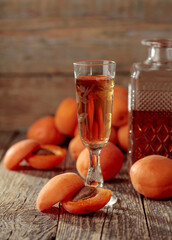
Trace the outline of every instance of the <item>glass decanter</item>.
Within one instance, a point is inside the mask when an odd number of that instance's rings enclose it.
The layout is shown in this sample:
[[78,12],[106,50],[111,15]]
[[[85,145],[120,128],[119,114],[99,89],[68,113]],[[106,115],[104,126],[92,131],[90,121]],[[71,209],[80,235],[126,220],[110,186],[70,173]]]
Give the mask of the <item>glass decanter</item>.
[[172,40],[143,40],[142,44],[148,46],[148,58],[142,63],[137,63],[133,64],[131,79],[129,86],[129,126],[129,142],[128,157],[130,165],[139,159],[149,155],[156,154],[165,156],[172,159]]

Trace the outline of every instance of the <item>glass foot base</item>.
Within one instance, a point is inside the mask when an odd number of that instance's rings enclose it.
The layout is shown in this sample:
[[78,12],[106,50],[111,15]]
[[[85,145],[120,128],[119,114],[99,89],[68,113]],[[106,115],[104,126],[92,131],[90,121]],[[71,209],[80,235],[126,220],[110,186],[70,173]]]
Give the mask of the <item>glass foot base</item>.
[[112,207],[116,204],[118,199],[117,198],[116,196],[111,196],[111,198],[109,202],[104,206],[107,207]]

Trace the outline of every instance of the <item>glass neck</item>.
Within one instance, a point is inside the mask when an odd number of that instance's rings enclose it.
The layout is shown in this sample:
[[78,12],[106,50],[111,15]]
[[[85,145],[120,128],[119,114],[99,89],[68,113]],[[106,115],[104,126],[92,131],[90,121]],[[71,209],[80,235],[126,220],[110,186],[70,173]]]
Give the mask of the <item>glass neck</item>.
[[148,53],[148,57],[145,62],[145,63],[149,64],[147,63],[158,63],[165,64],[172,63],[172,49],[170,46],[169,48],[167,47],[159,48],[161,47],[155,47],[153,46],[149,48]]

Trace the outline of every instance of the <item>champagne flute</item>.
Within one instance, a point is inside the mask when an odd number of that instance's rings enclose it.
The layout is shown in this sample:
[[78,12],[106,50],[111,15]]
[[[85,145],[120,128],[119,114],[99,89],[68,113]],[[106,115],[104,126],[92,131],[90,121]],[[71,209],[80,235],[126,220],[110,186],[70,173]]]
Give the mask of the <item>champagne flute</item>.
[[[108,141],[110,136],[111,128],[112,109],[114,88],[115,80],[116,64],[114,61],[104,60],[96,60],[92,61],[79,61],[74,63],[74,72],[76,92],[77,109],[78,119],[78,124],[80,136],[82,141],[84,145],[88,148],[90,156],[90,161],[88,173],[86,179],[86,185],[91,186],[99,187],[103,187],[103,182],[104,184],[100,163],[100,154],[103,147]],[[116,196],[110,200],[110,205],[113,205],[117,200]]]

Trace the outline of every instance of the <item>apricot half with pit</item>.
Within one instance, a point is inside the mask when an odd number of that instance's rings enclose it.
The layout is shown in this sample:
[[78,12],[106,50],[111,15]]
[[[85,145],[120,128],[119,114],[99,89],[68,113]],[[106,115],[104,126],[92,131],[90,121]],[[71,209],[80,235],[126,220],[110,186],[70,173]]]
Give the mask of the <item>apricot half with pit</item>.
[[28,157],[35,151],[40,147],[39,143],[34,140],[30,139],[25,139],[27,140],[22,140],[11,146],[7,151],[4,157],[4,161],[3,161],[5,168],[9,170],[13,170],[17,168],[19,166],[20,162],[27,158]]
[[49,180],[45,186],[43,187],[38,196],[36,204],[38,209],[42,211],[51,207],[56,204],[56,203],[61,202],[72,197],[76,192],[84,186],[84,182],[83,181],[77,174],[73,173],[65,173],[56,176]]
[[71,200],[62,202],[62,205],[67,212],[74,214],[85,214],[89,213],[94,212],[102,208],[110,201],[111,195],[111,191],[106,189],[91,187],[94,189],[95,189],[95,194],[92,196],[88,198],[84,199],[80,199],[77,201]]
[[33,152],[31,156],[27,158],[27,162],[30,163],[28,164],[34,168],[43,170],[48,169],[54,168],[55,167],[61,163],[62,163],[66,156],[66,149],[63,148],[56,145],[41,145],[40,148]]
[[96,211],[104,207],[109,201],[111,197],[111,191],[101,188],[96,189],[95,187],[85,186],[83,181],[77,174],[73,173],[65,173],[54,177],[43,187],[38,196],[36,204],[38,209],[42,211],[51,207],[57,203],[61,203],[65,210],[70,213],[77,214],[84,214]]

